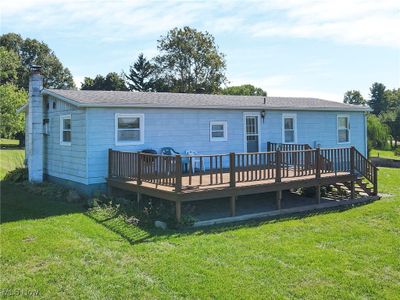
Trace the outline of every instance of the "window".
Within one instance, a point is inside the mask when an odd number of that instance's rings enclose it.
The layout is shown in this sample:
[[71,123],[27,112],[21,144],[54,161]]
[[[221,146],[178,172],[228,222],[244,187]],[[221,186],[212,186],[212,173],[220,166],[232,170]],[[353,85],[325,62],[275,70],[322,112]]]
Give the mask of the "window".
[[60,144],[63,145],[71,145],[71,115],[63,115],[65,116],[60,116]]
[[348,143],[350,140],[350,131],[349,116],[343,115],[338,115],[337,120],[338,141],[338,143]]
[[116,145],[136,145],[144,143],[144,114],[116,114],[115,121],[115,126],[116,130],[115,135]]
[[296,115],[294,114],[283,114],[283,135],[282,139],[284,143],[295,143],[297,138],[296,135]]
[[227,122],[225,121],[214,121],[210,122],[210,141],[227,141]]

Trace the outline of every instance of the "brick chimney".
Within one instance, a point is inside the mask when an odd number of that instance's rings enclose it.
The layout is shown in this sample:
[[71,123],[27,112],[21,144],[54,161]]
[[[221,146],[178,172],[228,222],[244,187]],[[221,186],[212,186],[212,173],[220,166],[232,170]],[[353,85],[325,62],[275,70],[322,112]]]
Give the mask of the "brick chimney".
[[31,182],[43,182],[43,102],[41,93],[43,86],[43,77],[41,74],[41,67],[36,65],[31,65],[31,74],[29,80],[29,107],[27,125],[26,129],[28,137],[27,162],[28,162],[29,180]]

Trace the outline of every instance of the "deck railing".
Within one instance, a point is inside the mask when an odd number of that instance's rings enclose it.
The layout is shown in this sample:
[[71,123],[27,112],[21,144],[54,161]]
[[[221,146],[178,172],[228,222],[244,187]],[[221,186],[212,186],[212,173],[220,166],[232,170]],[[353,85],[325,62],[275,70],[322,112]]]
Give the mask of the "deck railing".
[[125,178],[129,180],[136,180],[139,185],[143,182],[172,187],[177,191],[184,189],[205,186],[228,185],[232,188],[243,182],[261,181],[270,180],[274,182],[280,182],[286,178],[313,176],[318,179],[324,174],[332,173],[336,175],[345,173],[363,176],[376,186],[377,169],[360,153],[354,147],[349,148],[342,148],[289,150],[283,151],[279,150],[267,152],[253,153],[238,153],[203,155],[182,155],[171,156],[155,154],[138,153],[109,150],[109,177]]
[[279,143],[267,142],[267,151],[275,151],[279,150],[284,151],[293,151],[308,150],[313,148],[307,144],[295,144]]

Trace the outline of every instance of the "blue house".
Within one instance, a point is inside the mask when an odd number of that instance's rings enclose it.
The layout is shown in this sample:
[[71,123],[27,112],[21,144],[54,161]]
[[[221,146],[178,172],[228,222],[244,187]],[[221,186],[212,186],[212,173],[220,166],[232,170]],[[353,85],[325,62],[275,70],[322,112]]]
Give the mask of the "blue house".
[[[30,96],[28,105],[24,107],[27,117],[26,153],[31,181],[41,181],[45,178],[71,186],[87,194],[99,189],[104,189],[110,172],[109,149],[116,151],[137,152],[146,149],[151,149],[158,153],[165,147],[171,147],[177,152],[183,155],[188,151],[201,155],[240,153],[262,153],[272,150],[267,148],[268,143],[290,145],[308,145],[310,149],[323,148],[355,148],[359,154],[365,156],[367,152],[367,128],[366,117],[367,107],[311,98],[240,96],[142,92],[69,90],[42,89],[42,78],[39,69],[34,69],[30,82]],[[220,160],[221,168],[229,167],[228,156]],[[209,165],[208,161],[202,169],[207,170]]]

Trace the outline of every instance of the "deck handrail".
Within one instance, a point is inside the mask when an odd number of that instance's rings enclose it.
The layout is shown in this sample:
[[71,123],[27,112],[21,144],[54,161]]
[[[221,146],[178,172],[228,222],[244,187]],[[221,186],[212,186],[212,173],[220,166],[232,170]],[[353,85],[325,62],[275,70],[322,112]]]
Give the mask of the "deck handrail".
[[313,175],[317,180],[324,174],[332,173],[336,175],[345,173],[353,175],[357,173],[362,175],[373,184],[377,192],[377,168],[353,147],[347,148],[311,148],[305,147],[301,150],[282,150],[264,152],[219,154],[179,155],[174,156],[146,153],[122,151],[109,149],[108,174],[109,178],[115,177],[124,178],[128,180],[136,180],[138,185],[146,182],[158,185],[173,187],[178,192],[184,189],[208,185],[212,186],[219,185],[226,185],[233,187],[242,182],[251,182],[268,180],[279,182],[286,178],[308,176]]
[[370,161],[359,151],[356,149],[354,149],[354,170],[358,172],[359,176],[360,175],[370,182],[373,186],[373,194],[376,195],[378,194],[378,168]]

